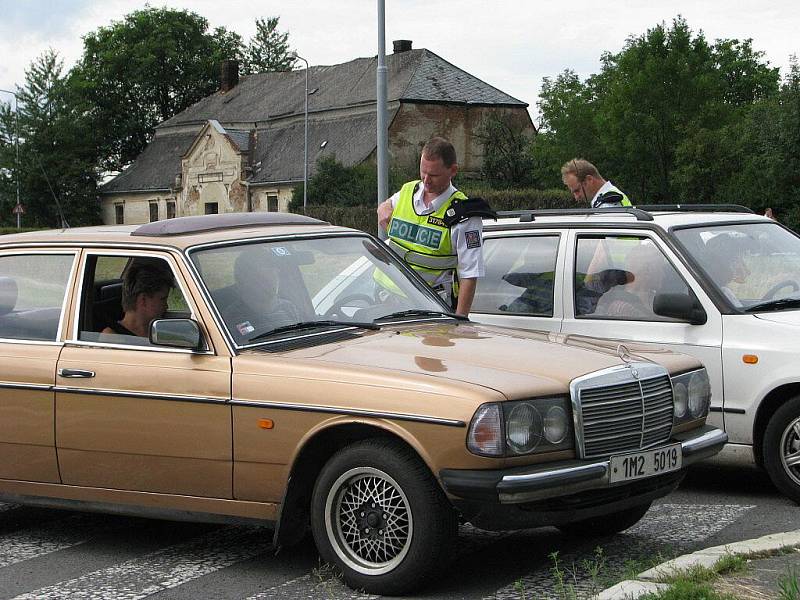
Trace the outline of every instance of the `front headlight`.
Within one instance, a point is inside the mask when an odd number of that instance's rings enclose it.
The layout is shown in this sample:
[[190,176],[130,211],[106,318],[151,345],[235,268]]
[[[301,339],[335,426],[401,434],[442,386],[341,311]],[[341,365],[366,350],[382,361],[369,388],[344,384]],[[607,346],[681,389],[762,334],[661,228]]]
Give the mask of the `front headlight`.
[[497,404],[485,404],[478,409],[470,424],[467,442],[468,449],[473,453],[484,456],[507,457],[569,449],[573,448],[572,425],[568,399],[563,397],[541,398]]
[[672,378],[674,411],[674,423],[678,424],[706,417],[709,411],[711,392],[709,380],[706,370],[702,368]]

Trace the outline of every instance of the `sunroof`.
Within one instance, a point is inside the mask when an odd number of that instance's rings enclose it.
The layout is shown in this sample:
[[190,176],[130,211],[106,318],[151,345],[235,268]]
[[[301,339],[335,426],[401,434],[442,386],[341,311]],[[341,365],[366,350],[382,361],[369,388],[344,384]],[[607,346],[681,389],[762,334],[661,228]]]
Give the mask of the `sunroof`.
[[290,213],[272,212],[268,213],[230,213],[181,217],[152,222],[141,226],[134,230],[130,235],[154,237],[189,234],[215,230],[253,226],[298,225],[330,225],[326,222],[302,215]]

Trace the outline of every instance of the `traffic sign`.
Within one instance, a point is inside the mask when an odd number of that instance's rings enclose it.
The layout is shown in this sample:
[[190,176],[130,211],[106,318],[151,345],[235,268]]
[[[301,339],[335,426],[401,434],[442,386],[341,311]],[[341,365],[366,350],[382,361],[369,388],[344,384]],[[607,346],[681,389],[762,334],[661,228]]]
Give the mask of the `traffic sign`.
[[20,215],[25,213],[25,210],[24,205],[20,204],[16,204],[12,210],[12,214],[20,214]]

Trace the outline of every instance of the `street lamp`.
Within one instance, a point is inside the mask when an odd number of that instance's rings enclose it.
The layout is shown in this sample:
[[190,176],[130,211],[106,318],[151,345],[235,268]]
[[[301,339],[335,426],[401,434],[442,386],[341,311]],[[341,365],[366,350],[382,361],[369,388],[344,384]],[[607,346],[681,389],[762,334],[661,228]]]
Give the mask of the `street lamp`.
[[303,180],[304,184],[303,199],[303,214],[306,214],[307,200],[308,174],[308,95],[308,76],[309,64],[307,60],[295,53],[293,54],[294,59],[303,61],[305,64],[305,82],[304,105],[304,151]]
[[15,154],[16,152],[15,165],[16,193],[16,204],[15,209],[17,225],[17,229],[20,229],[21,225],[21,212],[22,210],[20,202],[20,186],[19,163],[19,130],[18,107],[18,101],[16,93],[10,90],[0,89],[0,92],[8,93],[14,96],[15,106]]

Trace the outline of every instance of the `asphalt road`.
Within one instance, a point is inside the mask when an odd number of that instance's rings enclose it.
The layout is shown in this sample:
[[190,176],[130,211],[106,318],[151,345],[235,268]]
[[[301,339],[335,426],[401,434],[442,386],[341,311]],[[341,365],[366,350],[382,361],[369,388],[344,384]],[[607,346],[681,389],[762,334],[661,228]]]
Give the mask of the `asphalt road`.
[[[311,542],[276,554],[270,545],[271,535],[267,529],[170,522],[0,505],[0,598],[32,599],[163,600],[302,598],[367,598],[341,585],[320,563]],[[633,563],[643,566],[690,551],[778,532],[800,529],[800,507],[778,494],[763,473],[739,468],[702,466],[694,468],[677,492],[655,504],[642,521],[624,533],[598,540],[565,539],[556,529],[546,528],[498,534],[462,526],[455,561],[443,567],[441,577],[415,598],[445,599],[456,598],[558,598],[558,576],[554,574],[554,552],[565,584],[584,592],[603,586]],[[593,578],[590,571],[602,564]]]

